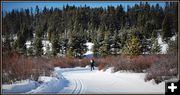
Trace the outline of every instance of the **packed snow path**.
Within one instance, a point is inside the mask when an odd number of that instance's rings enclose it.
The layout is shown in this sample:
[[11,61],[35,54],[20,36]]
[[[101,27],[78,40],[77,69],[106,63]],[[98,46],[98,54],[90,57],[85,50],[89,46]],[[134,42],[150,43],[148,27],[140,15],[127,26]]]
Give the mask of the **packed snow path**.
[[72,94],[88,94],[97,93],[95,94],[101,93],[99,94],[106,93],[159,93],[164,94],[165,87],[164,82],[161,83],[157,85],[158,84],[153,83],[153,81],[148,82],[144,82],[145,73],[129,73],[125,72],[117,73],[111,73],[110,70],[112,69],[109,69],[105,72],[96,70],[92,71],[90,71],[90,68],[82,68],[79,67],[75,68],[68,68],[56,70],[60,75],[60,72],[66,81],[65,86],[57,93]]
[[[164,94],[165,92],[165,83],[163,82],[159,84],[155,84],[154,81],[144,82],[144,78],[146,74],[144,73],[139,73],[121,72],[111,73],[111,69],[107,69],[104,73],[104,71],[100,71],[95,68],[97,70],[92,71],[91,72],[89,67],[83,68],[79,67],[73,68],[62,68],[56,67],[54,71],[54,72],[53,76],[42,76],[38,79],[43,82],[36,87],[34,88],[33,84],[31,88],[25,89],[27,88],[26,87],[26,86],[20,84],[20,85],[3,85],[3,93],[13,93],[14,91],[17,93],[36,93],[45,94],[50,93],[71,94],[118,94],[116,93],[127,94],[125,93],[131,94],[135,93],[140,94],[147,93]],[[19,89],[18,91],[17,86],[26,90],[23,90]],[[12,88],[16,88],[17,89],[14,89]]]

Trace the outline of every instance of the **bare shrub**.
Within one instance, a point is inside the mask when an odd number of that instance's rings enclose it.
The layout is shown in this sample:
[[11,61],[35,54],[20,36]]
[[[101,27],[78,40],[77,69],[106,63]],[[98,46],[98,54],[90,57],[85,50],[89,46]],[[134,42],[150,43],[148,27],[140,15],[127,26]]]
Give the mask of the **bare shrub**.
[[59,57],[55,58],[52,58],[50,62],[56,67],[58,66],[63,68],[70,67],[68,63],[67,65],[67,61],[70,62],[69,60],[65,60],[62,58],[57,58]]
[[3,69],[2,71],[3,75],[3,83],[10,83],[14,81],[25,79],[29,79],[38,80],[38,78],[40,75],[47,76],[51,74],[51,70],[52,71],[54,66],[57,67],[57,66],[63,68],[70,68],[78,66],[84,67],[89,64],[89,59],[83,58],[85,59],[79,59],[72,57],[55,57],[51,58],[41,57],[31,57],[25,56],[14,51],[13,51],[8,54],[4,54],[3,57],[2,65]]
[[89,59],[83,58],[85,59],[80,59],[72,57],[55,57],[57,58],[52,58],[51,61],[52,65],[53,63],[56,68],[57,66],[63,68],[68,68],[66,67],[72,68],[77,66],[84,67],[89,64]]
[[107,57],[103,58],[95,59],[95,61],[98,66],[98,68],[99,70],[106,69],[106,66],[107,68],[109,64],[110,66],[110,64],[107,58],[109,57]]
[[148,74],[146,76],[145,81],[148,81],[154,79],[156,83],[160,83],[161,81],[169,79],[173,77],[177,76],[177,66],[178,62],[177,64],[178,61],[177,56],[177,52],[173,52],[175,51],[171,52],[168,54],[161,57],[160,58],[159,60],[155,62],[156,63],[152,65],[147,71]]
[[124,71],[132,69],[131,68],[131,64],[129,59],[125,56],[118,56],[120,57],[116,57],[115,60],[115,62],[114,60],[112,65],[114,68],[114,72],[121,70],[126,70]]
[[132,59],[131,58],[131,62],[133,69],[132,67],[133,71],[138,72],[143,72],[143,70],[145,70],[151,66],[154,62],[158,60],[157,55],[141,55],[137,56]]
[[114,72],[121,70],[136,72],[142,72],[146,70],[148,68],[156,61],[159,59],[157,55],[142,55],[136,56],[132,58],[127,57],[129,56],[124,55],[120,55],[118,56],[106,56],[108,57],[98,59],[97,61],[99,65],[98,68],[99,66],[99,70],[104,69],[107,67],[114,67]]
[[19,53],[12,51],[14,52],[12,52],[8,55],[3,55],[2,65],[3,69],[2,75],[3,79],[3,83],[10,83],[14,81],[30,78],[36,80],[37,80],[40,75],[50,75],[51,71],[52,69],[53,71],[53,65],[49,63],[49,59],[41,57],[37,58],[38,57],[28,57],[23,55],[17,54]]
[[85,59],[80,59],[76,60],[78,61],[77,64],[78,62],[78,66],[83,67],[84,67],[90,64],[90,59],[84,58]]

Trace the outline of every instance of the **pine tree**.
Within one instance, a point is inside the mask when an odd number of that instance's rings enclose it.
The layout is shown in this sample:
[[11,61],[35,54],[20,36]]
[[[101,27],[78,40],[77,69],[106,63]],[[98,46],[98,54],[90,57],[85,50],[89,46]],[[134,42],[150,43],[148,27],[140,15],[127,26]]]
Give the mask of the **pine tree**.
[[59,41],[60,45],[59,43],[60,47],[60,53],[62,54],[66,54],[67,52],[67,44],[68,46],[67,42],[68,44],[68,39],[66,38],[60,38],[60,43]]
[[68,33],[67,33],[69,40],[68,38],[67,49],[66,55],[69,56],[73,56],[73,46],[72,48],[73,40],[73,34],[71,32],[73,31],[68,31]]
[[70,32],[69,37],[70,37],[68,43],[68,49],[69,47],[68,51],[68,55],[73,55],[73,56],[81,58],[82,56],[86,51],[87,50],[86,47],[85,42],[86,44],[86,35],[84,31],[83,32],[82,28],[77,27],[73,30],[75,31]]
[[104,32],[105,30],[102,25],[97,31],[97,40],[100,44],[104,39]]
[[46,54],[49,58],[51,55],[51,50],[49,45],[47,45],[46,50],[47,51]]
[[67,54],[65,55],[70,56],[74,56],[73,50],[72,47],[69,47],[67,50]]
[[143,34],[143,36],[140,42],[141,46],[140,51],[141,53],[146,54],[150,53],[152,43],[150,39],[146,38]]
[[58,55],[56,54],[60,52],[60,48],[58,36],[56,33],[53,33],[52,44],[52,53],[54,56]]
[[32,43],[32,40],[30,46],[27,51],[27,52],[29,56],[30,56],[34,55],[34,51]]
[[52,35],[52,27],[49,27],[47,31],[48,33],[48,39],[51,43]]
[[158,54],[161,50],[160,49],[160,45],[158,44],[158,40],[155,38],[153,38],[153,43],[151,49],[151,54]]
[[35,54],[37,56],[39,56],[43,55],[43,51],[42,47],[43,47],[41,38],[36,37],[35,40],[34,44]]
[[[47,39],[56,47],[58,41],[60,43],[60,53],[64,54],[64,52],[73,56],[81,56],[86,50],[84,44],[87,40],[92,41],[96,44],[94,50],[98,55],[100,51],[104,55],[112,54],[113,47],[114,49],[113,54],[121,52],[122,48],[125,44],[127,40],[127,35],[130,33],[125,31],[134,27],[135,27],[140,34],[146,36],[141,38],[137,35],[137,39],[141,40],[140,42],[141,48],[140,52],[151,51],[147,49],[150,46],[148,40],[152,39],[152,34],[155,38],[157,35],[156,31],[162,30],[161,34],[166,42],[168,42],[169,38],[177,34],[177,3],[168,3],[164,8],[158,4],[150,6],[148,3],[140,3],[133,6],[128,6],[126,12],[122,5],[118,5],[117,7],[112,6],[108,6],[107,8],[100,7],[92,8],[86,6],[84,7],[70,6],[68,5],[63,7],[62,9],[58,8],[53,8],[53,7],[49,9],[45,7],[41,12],[38,6],[35,7],[34,14],[32,9],[13,10],[10,12],[4,12],[2,19],[3,25],[3,30],[2,35],[4,39],[5,33],[9,33],[10,39],[6,39],[7,41],[2,43],[7,45],[8,48],[9,44],[9,40],[15,35],[17,35],[17,39],[15,42],[14,46],[16,50],[22,53],[26,53],[26,44],[25,46],[26,41],[34,40],[34,42],[42,42],[37,39],[38,37],[40,40]],[[59,39],[54,40],[53,34],[56,30]],[[111,36],[106,36],[106,31],[109,31]],[[54,49],[55,56],[59,50]],[[66,36],[69,31],[71,36]],[[33,36],[33,32],[35,32],[35,39]],[[132,42],[128,39],[129,43]],[[12,43],[10,40],[10,46]],[[114,33],[117,32],[117,34]],[[48,35],[48,37],[45,36]]]
[[104,38],[102,46],[100,48],[100,52],[101,56],[104,56],[102,57],[109,55],[111,53],[110,50],[110,44],[111,46],[110,41],[110,31],[106,31],[104,35]]
[[145,31],[144,29],[145,34],[144,32],[145,38],[149,38],[147,39],[151,38],[151,36],[155,28],[155,24],[154,26],[151,22],[147,22],[145,25]]
[[116,31],[112,37],[112,44],[111,48],[113,48],[113,49],[112,53],[116,55],[119,50],[120,46],[120,40],[118,35]]
[[28,51],[28,56],[32,56],[33,54],[33,47],[32,46],[28,48],[27,53]]
[[6,33],[5,38],[3,42],[3,49],[5,49],[4,52],[5,50],[8,54],[11,50],[12,49],[10,40],[9,35],[10,34]]
[[85,44],[86,43],[85,34],[83,34],[83,30],[82,32],[77,33],[74,40],[73,39],[74,45],[73,46],[75,54],[75,56],[81,58],[84,53],[86,52],[87,48]]
[[17,34],[17,39],[16,43],[17,49],[20,53],[25,53],[26,55],[26,45],[25,44],[27,39],[27,35],[28,31],[26,26],[24,23],[22,26],[21,24],[21,29],[20,30]]
[[140,54],[140,42],[138,38],[136,37],[134,33],[132,33],[129,40],[128,40],[125,48],[124,53],[130,56],[131,57],[136,56]]
[[94,43],[93,50],[93,56],[95,57],[99,57],[99,49],[100,45],[97,40],[94,40],[93,43]]
[[162,26],[162,37],[164,41],[168,42],[169,38],[172,37],[171,30],[171,29],[170,25],[171,27],[168,16],[166,15],[163,21]]
[[179,50],[178,49],[178,37],[176,37],[175,41],[172,40],[168,42],[169,45],[168,52],[175,51]]
[[128,30],[124,28],[123,28],[119,31],[118,32],[118,41],[116,42],[118,45],[120,54],[121,53],[123,53],[123,47],[125,47],[126,43],[126,42],[128,39],[127,40],[128,36]]

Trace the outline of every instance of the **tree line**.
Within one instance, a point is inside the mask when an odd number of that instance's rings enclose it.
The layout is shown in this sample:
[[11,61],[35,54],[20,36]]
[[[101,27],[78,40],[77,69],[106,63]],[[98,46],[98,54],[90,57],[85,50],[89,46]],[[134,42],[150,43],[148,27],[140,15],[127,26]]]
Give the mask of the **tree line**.
[[[10,12],[6,12],[2,19],[3,24],[2,37],[4,38],[3,43],[3,53],[8,52],[14,50],[25,55],[32,56],[57,56],[57,54],[62,54],[68,56],[73,56],[77,57],[82,58],[87,49],[85,45],[86,42],[91,42],[95,44],[93,50],[96,57],[102,56],[113,55],[126,54],[130,55],[149,54],[156,54],[160,52],[160,46],[158,45],[157,38],[160,34],[166,43],[171,43],[170,38],[175,35],[177,35],[177,3],[170,2],[170,3],[167,2],[164,7],[160,6],[159,4],[151,5],[147,2],[142,3],[142,2],[131,7],[127,5],[127,12],[121,4],[116,7],[112,6],[107,6],[106,8],[100,7],[93,8],[85,5],[80,7],[66,5],[61,8],[48,8],[44,7],[41,11],[37,5],[35,9],[35,12],[33,12],[33,8],[28,9],[14,10]],[[51,47],[47,46],[47,54],[43,54],[43,47],[42,40],[47,40],[51,42],[52,46],[52,50],[48,49]],[[29,48],[26,47],[26,42],[28,41],[32,42]],[[15,39],[13,38],[18,37]]]

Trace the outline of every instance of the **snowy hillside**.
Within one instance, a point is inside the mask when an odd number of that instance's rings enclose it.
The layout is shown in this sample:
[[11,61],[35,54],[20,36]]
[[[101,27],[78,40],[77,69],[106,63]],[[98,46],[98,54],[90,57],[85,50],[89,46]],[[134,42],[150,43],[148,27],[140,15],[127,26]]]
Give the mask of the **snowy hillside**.
[[[53,76],[49,77],[45,76],[42,76],[39,78],[40,84],[32,87],[25,86],[20,83],[18,84],[17,85],[15,89],[15,84],[7,85],[3,85],[2,88],[3,93],[12,93],[15,91],[21,93],[51,93],[78,94],[87,94],[94,93],[98,94],[98,93],[102,94],[109,93],[129,93],[127,94],[136,93],[155,93],[164,94],[165,83],[163,82],[157,85],[152,81],[146,82],[144,81],[145,73],[135,73],[121,72],[111,73],[112,68],[108,69],[104,72],[105,71],[97,71],[99,70],[90,71],[90,69],[87,65],[85,68],[80,67],[72,68],[61,68],[57,67],[55,68]],[[35,83],[29,82],[29,86]]]

